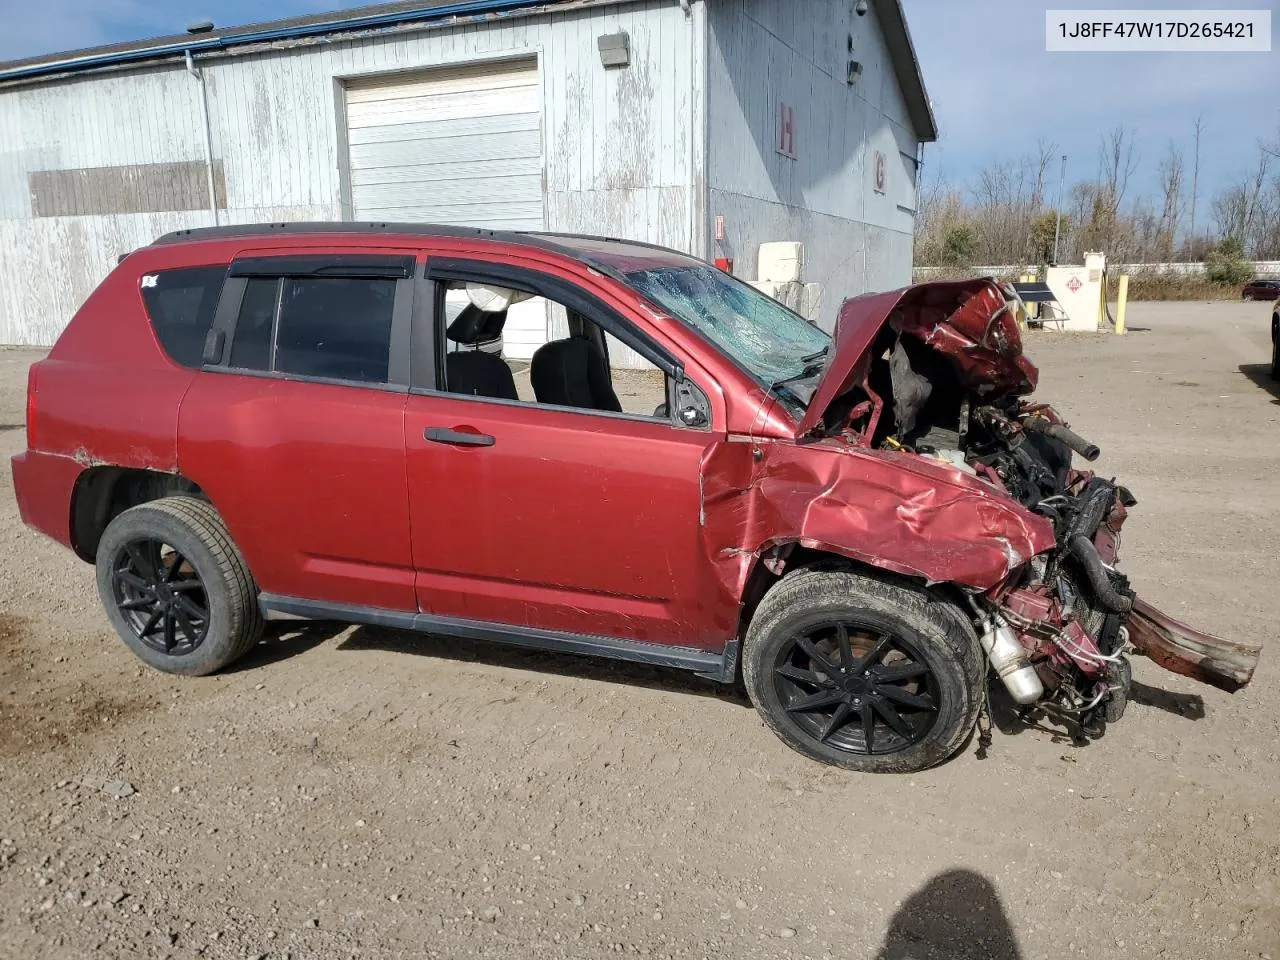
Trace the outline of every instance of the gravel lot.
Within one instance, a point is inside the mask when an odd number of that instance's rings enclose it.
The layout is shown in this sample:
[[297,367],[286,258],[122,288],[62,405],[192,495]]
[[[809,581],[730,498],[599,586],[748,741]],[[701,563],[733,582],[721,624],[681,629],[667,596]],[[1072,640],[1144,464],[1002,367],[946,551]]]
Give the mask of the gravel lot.
[[[112,634],[97,604],[90,567],[20,525],[7,471],[1,472],[0,510],[0,957],[83,957],[94,950],[111,957],[548,957],[638,954],[660,957],[1280,958],[1280,651],[1268,649],[1252,687],[1233,697],[1135,662],[1138,701],[1103,739],[1080,748],[1048,729],[998,733],[987,760],[967,751],[940,769],[906,778],[863,778],[810,763],[780,745],[739,697],[675,674],[362,628],[275,629],[248,661],[224,676],[183,682],[142,668]],[[1213,632],[1275,645],[1280,527],[1280,391],[1266,379],[1268,305],[1135,304],[1129,336],[1031,334],[1029,352],[1042,368],[1042,389],[1104,453],[1099,468],[1124,478],[1141,500],[1126,528],[1125,566],[1141,592],[1171,613]],[[0,351],[0,454],[22,448],[25,370],[37,351]]]

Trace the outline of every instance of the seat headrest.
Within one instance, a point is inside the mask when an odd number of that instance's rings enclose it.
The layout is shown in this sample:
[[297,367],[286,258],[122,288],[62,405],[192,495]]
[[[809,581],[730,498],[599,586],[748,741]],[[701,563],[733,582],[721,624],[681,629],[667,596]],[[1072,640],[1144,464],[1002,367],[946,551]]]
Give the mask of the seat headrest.
[[472,304],[468,304],[447,327],[446,335],[449,340],[460,345],[473,345],[491,342],[501,337],[507,318],[507,310],[494,312],[484,311]]

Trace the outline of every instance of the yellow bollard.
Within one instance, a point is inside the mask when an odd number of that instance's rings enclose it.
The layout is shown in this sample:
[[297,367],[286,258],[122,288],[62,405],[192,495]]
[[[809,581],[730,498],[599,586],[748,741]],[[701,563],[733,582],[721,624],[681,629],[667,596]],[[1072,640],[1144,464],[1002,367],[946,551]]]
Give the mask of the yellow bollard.
[[[1028,326],[1029,314],[1025,303],[1020,303],[1016,318],[1018,327],[1022,330],[1027,330]],[[1019,283],[1027,283],[1032,282],[1036,279],[1033,275],[1023,274],[1019,276]]]
[[1125,320],[1128,290],[1129,276],[1122,274],[1119,279],[1118,294],[1115,328],[1114,332],[1118,335],[1123,335],[1125,331]]

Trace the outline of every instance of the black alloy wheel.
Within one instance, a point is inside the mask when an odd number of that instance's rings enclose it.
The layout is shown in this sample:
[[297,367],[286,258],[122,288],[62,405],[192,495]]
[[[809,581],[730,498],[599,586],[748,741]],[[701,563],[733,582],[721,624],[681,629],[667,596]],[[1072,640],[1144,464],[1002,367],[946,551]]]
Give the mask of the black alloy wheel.
[[255,582],[220,516],[210,503],[196,497],[175,495],[129,507],[110,521],[97,544],[96,559],[98,593],[111,624],[126,646],[143,662],[165,673],[203,677],[226,667],[248,652],[261,637],[262,621]]
[[905,638],[880,631],[875,626],[845,620],[810,626],[781,647],[772,675],[778,698],[795,723],[820,742],[853,754],[869,755],[894,753],[921,742],[931,732],[938,715],[939,693],[937,679],[915,645]]
[[751,617],[742,645],[743,683],[765,725],[794,750],[820,762],[863,773],[902,773],[920,771],[947,760],[959,750],[975,725],[988,666],[971,619],[942,592],[931,592],[902,578],[882,577],[852,569],[814,567],[790,571],[769,589]]
[[114,600],[122,618],[134,632],[138,640],[151,649],[167,655],[180,656],[193,652],[204,642],[209,626],[209,606],[204,584],[194,566],[173,546],[157,539],[143,538],[126,542],[117,549],[111,564]]

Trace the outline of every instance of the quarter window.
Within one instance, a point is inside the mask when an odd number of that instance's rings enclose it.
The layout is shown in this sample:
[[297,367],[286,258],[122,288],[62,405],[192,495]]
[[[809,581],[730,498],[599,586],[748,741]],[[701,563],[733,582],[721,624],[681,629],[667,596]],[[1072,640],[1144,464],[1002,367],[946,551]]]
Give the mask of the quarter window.
[[141,280],[141,292],[152,327],[163,349],[172,360],[186,367],[197,368],[201,366],[205,341],[213,321],[228,265],[220,265],[178,269],[144,275]]

